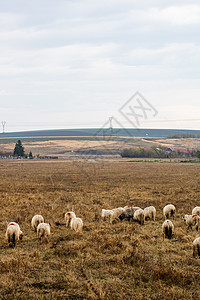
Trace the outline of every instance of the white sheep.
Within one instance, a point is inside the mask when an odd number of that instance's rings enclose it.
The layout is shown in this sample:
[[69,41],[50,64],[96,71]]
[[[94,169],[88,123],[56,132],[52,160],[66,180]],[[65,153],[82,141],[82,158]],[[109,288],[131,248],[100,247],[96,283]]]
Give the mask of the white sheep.
[[6,239],[8,242],[10,247],[14,248],[16,243],[16,240],[22,240],[23,234],[24,233],[20,230],[20,226],[16,223],[14,222],[10,222],[7,227],[6,234]]
[[152,206],[144,208],[144,217],[146,221],[149,217],[150,220],[154,220],[155,222],[156,216],[156,210],[154,206]]
[[144,223],[144,211],[140,208],[138,209],[134,212],[133,219],[133,220],[138,222],[139,224],[143,225]]
[[37,231],[37,227],[40,223],[44,223],[44,219],[42,215],[36,215],[32,218],[31,223],[31,225],[34,231],[36,232]]
[[200,216],[200,207],[198,206],[196,206],[192,211],[192,215],[195,215],[196,214]]
[[111,225],[115,219],[117,219],[120,214],[125,211],[125,208],[120,207],[112,209],[113,213],[111,215],[110,220]]
[[65,214],[64,218],[66,223],[66,227],[70,226],[71,219],[74,217],[76,217],[75,213],[71,211],[70,211],[66,213]]
[[48,239],[51,234],[50,229],[50,224],[48,223],[43,223],[45,222],[41,223],[37,226],[37,235],[40,240],[41,240],[43,236],[45,238]]
[[200,258],[200,237],[196,238],[193,242],[193,257],[196,257],[196,252],[197,254]]
[[172,220],[165,220],[163,224],[162,225],[163,239],[163,241],[165,237],[169,239],[171,239],[173,234],[174,234],[174,226],[172,222],[170,221]]
[[83,224],[83,222],[81,218],[76,218],[78,217],[74,216],[71,218],[70,226],[72,230],[73,229],[76,233],[77,231],[77,233],[82,232]]
[[185,215],[184,218],[184,220],[188,226],[188,230],[190,227],[192,230],[192,226],[195,226],[195,230],[196,228],[197,232],[200,224],[200,217],[197,215]]
[[167,219],[171,217],[175,218],[175,214],[176,210],[175,206],[173,204],[170,204],[166,205],[163,209],[163,214],[165,219]]

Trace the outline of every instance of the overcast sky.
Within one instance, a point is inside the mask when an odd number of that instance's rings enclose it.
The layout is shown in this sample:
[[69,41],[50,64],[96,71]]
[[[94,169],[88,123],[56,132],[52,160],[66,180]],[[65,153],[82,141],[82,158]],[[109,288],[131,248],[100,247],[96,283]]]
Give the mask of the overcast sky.
[[[200,2],[192,1],[110,0],[93,1],[89,0],[37,0],[33,1],[21,0],[0,0],[0,121],[6,121],[6,131],[61,128],[100,127],[112,116],[125,127],[136,126],[134,122],[130,123],[119,110],[138,90],[157,113],[147,110],[146,116],[140,114],[140,119],[137,125],[142,128],[177,128],[200,129],[200,40],[199,36],[200,28]],[[137,99],[132,99],[131,107],[137,106]]]

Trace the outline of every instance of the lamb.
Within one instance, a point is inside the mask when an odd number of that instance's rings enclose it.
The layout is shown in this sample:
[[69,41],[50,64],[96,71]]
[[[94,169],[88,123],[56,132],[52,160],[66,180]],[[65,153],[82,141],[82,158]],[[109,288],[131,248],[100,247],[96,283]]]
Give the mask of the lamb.
[[196,257],[196,252],[200,258],[200,237],[199,237],[197,238],[193,241],[193,257]]
[[163,224],[162,225],[163,239],[163,241],[165,237],[169,239],[171,239],[174,233],[174,226],[172,222],[170,221],[172,220],[165,220]]
[[133,217],[136,210],[141,209],[138,207],[125,207],[125,210],[117,217],[122,221],[123,219],[127,219],[129,222],[131,218],[133,221]]
[[154,206],[149,206],[151,207],[146,207],[144,210],[144,217],[146,221],[149,217],[150,220],[154,220],[155,222],[156,216],[156,210]]
[[171,204],[166,205],[163,209],[163,214],[166,220],[167,219],[171,217],[175,218],[175,214],[176,210],[175,206]]
[[137,222],[141,225],[145,224],[144,223],[144,211],[140,208],[138,209],[134,212],[133,220]]
[[196,207],[192,210],[192,215],[195,215],[196,214],[200,216],[200,207],[198,206]]
[[71,229],[72,229],[76,232],[78,233],[82,232],[83,224],[83,222],[81,218],[77,218],[76,216],[73,216],[71,219],[70,225]]
[[200,218],[199,216],[195,214],[196,215],[185,215],[184,217],[184,221],[186,221],[187,226],[188,224],[188,229],[191,228],[192,230],[192,226],[195,226],[195,230],[196,228],[197,232],[200,224]]
[[8,224],[6,232],[6,240],[8,241],[9,245],[9,247],[14,248],[16,243],[16,240],[22,240],[23,234],[24,233],[20,230],[20,226],[17,223],[13,222],[12,222]]
[[44,219],[42,215],[36,215],[32,218],[31,223],[31,225],[34,231],[36,232],[37,231],[37,227],[40,223],[44,223]]
[[71,221],[73,217],[76,217],[75,213],[71,211],[66,213],[65,214],[64,218],[66,223],[66,227],[70,226]]
[[50,225],[49,223],[45,223],[44,222],[40,223],[37,227],[37,235],[40,240],[42,239],[42,237],[46,238],[48,240],[50,235],[51,235],[50,229]]

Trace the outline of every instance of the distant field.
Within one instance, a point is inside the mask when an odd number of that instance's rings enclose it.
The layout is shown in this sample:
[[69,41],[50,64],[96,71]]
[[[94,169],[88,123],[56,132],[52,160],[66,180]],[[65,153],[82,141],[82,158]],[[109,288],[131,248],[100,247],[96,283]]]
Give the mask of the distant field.
[[[156,299],[199,299],[200,281],[200,259],[192,258],[192,241],[199,235],[194,231],[187,231],[183,219],[183,215],[191,213],[193,207],[200,204],[200,164],[157,164],[110,162],[100,161],[96,163],[92,161],[83,163],[62,161],[10,161],[0,160],[0,171],[1,208],[0,221],[0,299],[7,299]],[[139,206],[143,208],[153,204],[157,210],[157,221],[148,221],[142,226],[136,223],[118,222],[111,225],[106,222],[101,221],[100,214],[102,208],[108,209],[126,205]],[[37,213],[41,213],[47,222],[52,222],[52,236],[49,244],[40,244],[30,226],[31,217]],[[176,236],[171,240],[162,241],[161,228],[163,222],[162,207],[169,203],[173,203],[177,209],[177,216],[174,222]],[[9,249],[5,239],[6,221],[17,221],[24,233],[24,239],[18,242],[15,249]],[[72,209],[84,222],[83,235],[77,235],[64,225],[63,213]]]
[[[32,152],[34,156],[35,155],[53,155],[57,156],[61,158],[68,158],[73,156],[75,151],[84,151],[87,153],[92,153],[92,151],[98,151],[112,155],[119,154],[124,148],[139,147],[143,147],[162,146],[174,148],[195,149],[200,149],[200,138],[188,138],[176,139],[160,138],[138,137],[104,137],[106,138],[98,137],[47,137],[33,138],[28,138],[21,138],[26,153]],[[11,152],[14,150],[15,143],[17,142],[18,138],[8,138],[0,139],[0,151]]]

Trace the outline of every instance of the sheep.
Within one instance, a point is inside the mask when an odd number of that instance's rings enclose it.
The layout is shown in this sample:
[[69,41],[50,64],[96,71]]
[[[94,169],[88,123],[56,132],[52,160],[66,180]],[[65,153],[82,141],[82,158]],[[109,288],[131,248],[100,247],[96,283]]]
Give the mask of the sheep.
[[113,213],[111,215],[110,220],[111,225],[115,219],[117,219],[120,214],[125,211],[125,209],[121,207],[116,208],[112,209]]
[[199,237],[197,238],[193,241],[193,257],[196,257],[196,252],[200,258],[200,237]]
[[108,219],[112,218],[111,217],[112,214],[113,216],[113,210],[108,210],[102,209],[101,214],[101,216],[103,220]]
[[117,217],[122,221],[123,219],[127,219],[129,222],[131,218],[133,221],[133,217],[136,210],[141,209],[138,207],[125,207],[125,210]]
[[31,225],[34,231],[36,232],[37,231],[37,227],[40,223],[44,223],[44,219],[42,215],[36,215],[32,218],[31,223]]
[[137,222],[141,225],[145,224],[144,223],[144,211],[140,208],[135,211],[133,216],[133,220]]
[[66,223],[66,227],[70,226],[71,219],[74,217],[76,217],[75,213],[71,211],[66,213],[65,214],[64,218]]
[[83,226],[83,222],[81,218],[77,218],[76,216],[73,216],[71,219],[70,225],[71,229],[72,229],[76,232],[78,233],[82,231]]
[[13,222],[12,222],[8,224],[6,232],[6,240],[8,241],[9,245],[9,247],[14,248],[16,243],[16,240],[22,240],[23,234],[24,233],[20,230],[20,226],[17,223]]
[[50,223],[45,223],[44,222],[40,223],[37,227],[37,235],[40,240],[42,239],[42,237],[48,240],[50,235],[51,235],[50,228]]
[[192,210],[192,215],[195,215],[196,214],[200,216],[200,207],[198,206],[196,207]]
[[154,220],[155,222],[156,216],[156,210],[154,206],[149,206],[151,207],[146,207],[144,210],[144,217],[146,221],[149,217],[150,220]]
[[172,222],[170,221],[172,220],[165,220],[163,224],[162,225],[163,239],[163,241],[165,237],[169,239],[171,239],[173,234],[174,234],[174,226]]
[[175,218],[175,214],[176,210],[175,206],[171,204],[166,205],[163,209],[163,214],[165,219],[167,219],[171,217]]
[[195,226],[195,230],[196,228],[197,232],[200,224],[200,217],[197,215],[185,215],[184,218],[184,220],[188,226],[188,230],[190,227],[192,230],[192,226]]

